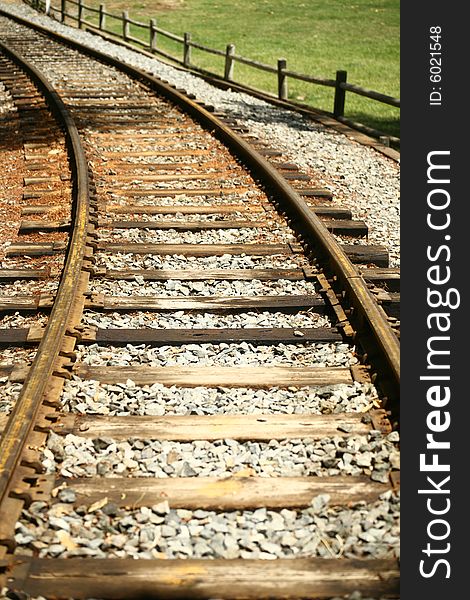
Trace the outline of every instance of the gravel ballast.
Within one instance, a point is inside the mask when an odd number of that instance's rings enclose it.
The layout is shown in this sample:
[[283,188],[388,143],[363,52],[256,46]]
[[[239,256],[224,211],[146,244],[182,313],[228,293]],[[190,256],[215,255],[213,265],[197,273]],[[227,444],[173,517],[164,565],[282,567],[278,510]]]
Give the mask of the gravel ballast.
[[22,387],[22,384],[18,383],[9,383],[7,377],[2,377],[0,380],[0,413],[9,414],[11,411],[18,397]]
[[[39,557],[68,557],[72,556],[154,558],[222,558],[269,559],[315,556],[327,558],[392,558],[398,556],[399,496],[386,491],[374,504],[359,503],[351,508],[328,507],[329,497],[325,495],[314,497],[311,507],[303,510],[289,510],[273,511],[262,508],[257,510],[216,513],[212,511],[173,509],[166,502],[136,510],[121,509],[109,503],[99,508],[73,507],[63,501],[50,508],[43,502],[35,502],[25,511],[16,529],[17,552],[38,552]],[[71,488],[62,496],[71,499]]]
[[159,367],[191,365],[200,367],[207,366],[249,366],[280,365],[325,367],[332,366],[350,367],[358,362],[352,347],[343,343],[317,344],[278,344],[274,346],[256,345],[243,342],[239,344],[232,343],[208,344],[184,344],[180,346],[168,346],[154,347],[142,344],[138,345],[128,344],[124,347],[102,346],[96,343],[88,346],[77,345],[77,360],[92,366],[132,366],[143,365]]
[[315,294],[315,286],[313,282],[303,281],[278,280],[272,281],[248,280],[222,281],[185,281],[174,279],[159,282],[147,281],[142,277],[136,276],[134,281],[93,279],[89,284],[89,291],[93,293],[100,293],[112,296],[152,296],[167,297],[190,296],[236,296],[240,297],[272,295],[310,295]]
[[[197,220],[198,223],[215,223],[219,224],[229,221],[263,221],[266,215],[262,213],[254,212],[243,213],[245,212],[217,213],[215,208],[213,214],[190,214],[178,213],[169,215],[167,214],[156,214],[152,215],[139,213],[116,213],[111,210],[108,219],[113,222],[114,226],[118,227],[121,221],[129,221],[134,220],[143,221],[150,224],[171,221],[177,221],[183,225],[183,224]],[[277,224],[287,227],[287,223],[281,221],[277,219],[277,215],[274,211],[269,214],[270,223],[275,220]]]
[[15,347],[7,347],[2,349],[0,355],[0,364],[5,364],[12,365],[22,363],[28,363],[32,361],[36,353],[36,350],[27,348]]
[[224,328],[264,328],[268,327],[277,328],[318,328],[331,326],[330,319],[312,312],[292,314],[277,312],[253,312],[228,314],[198,313],[179,311],[168,313],[115,313],[107,314],[85,311],[80,324],[87,326],[94,326],[102,329],[113,328],[135,328],[176,329],[183,328],[187,329]]
[[[218,206],[230,205],[249,202],[249,205],[259,206],[260,199],[266,202],[266,197],[260,195],[260,190],[256,188],[251,190],[245,191],[230,192],[226,190],[220,189],[217,196],[208,195],[203,193],[196,195],[177,194],[174,198],[171,194],[168,196],[153,195],[135,196],[140,205],[153,206],[157,206],[162,205],[175,207],[180,206],[196,205],[202,207],[210,207],[214,208]],[[129,204],[129,199],[116,192],[110,190],[107,194],[110,203],[125,206]]]
[[139,269],[192,269],[196,270],[207,269],[266,269],[287,268],[294,269],[309,265],[306,258],[300,254],[293,256],[268,256],[234,255],[227,254],[219,256],[195,257],[179,255],[161,256],[149,254],[138,255],[121,253],[111,254],[104,252],[96,252],[96,266],[112,269],[132,268]]
[[10,297],[13,296],[21,296],[44,293],[56,293],[59,283],[55,281],[44,282],[32,280],[18,280],[8,284],[0,284],[0,296]]
[[47,473],[57,473],[64,477],[124,476],[141,477],[228,477],[234,474],[238,476],[287,477],[348,475],[353,476],[370,475],[372,480],[384,483],[388,483],[390,470],[399,468],[399,455],[395,445],[398,438],[396,431],[384,437],[379,431],[372,430],[366,435],[324,437],[318,440],[302,439],[261,442],[241,442],[231,439],[211,441],[204,440],[184,442],[135,439],[121,440],[105,437],[90,439],[71,434],[61,436],[51,433],[43,453],[42,463]]
[[98,233],[99,241],[127,243],[131,242],[140,243],[173,244],[183,243],[194,244],[285,244],[291,242],[295,243],[296,239],[292,232],[286,228],[269,229],[253,227],[255,228],[225,229],[210,229],[196,232],[190,231],[135,229],[109,229],[99,228]]
[[17,328],[39,327],[43,327],[47,324],[48,316],[40,313],[32,315],[24,315],[17,312],[11,314],[7,314],[3,316],[0,320],[0,329]]
[[166,387],[159,383],[148,386],[137,386],[130,381],[120,384],[102,384],[93,380],[85,380],[73,375],[65,384],[61,399],[63,410],[70,412],[83,414],[116,415],[168,415],[257,414],[328,414],[346,412],[364,412],[379,405],[377,391],[373,385],[356,382],[351,385],[342,384],[314,388],[308,387],[283,389],[275,388],[254,390],[246,388],[201,387],[189,388],[176,386]]

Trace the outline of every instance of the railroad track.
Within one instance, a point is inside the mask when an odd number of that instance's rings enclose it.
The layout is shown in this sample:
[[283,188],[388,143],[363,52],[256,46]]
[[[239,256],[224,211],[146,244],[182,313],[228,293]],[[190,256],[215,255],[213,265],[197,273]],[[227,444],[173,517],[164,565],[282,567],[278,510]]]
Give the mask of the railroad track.
[[[363,224],[352,221],[347,210],[328,205],[328,192],[312,188],[306,178],[271,149],[169,85],[93,53],[80,51],[1,15],[2,51],[0,74],[15,109],[1,121],[7,142],[14,138],[30,173],[23,178],[23,202],[14,206],[17,226],[2,260],[0,310],[7,316],[0,340],[5,350],[0,368],[13,404],[2,420],[0,566],[5,587],[36,596],[74,598],[333,598],[357,592],[373,597],[398,597],[397,530],[397,474],[398,342],[386,316],[371,295],[367,284],[396,281],[396,274],[384,268],[384,249],[350,242],[366,233]],[[348,237],[342,246],[330,234]]]

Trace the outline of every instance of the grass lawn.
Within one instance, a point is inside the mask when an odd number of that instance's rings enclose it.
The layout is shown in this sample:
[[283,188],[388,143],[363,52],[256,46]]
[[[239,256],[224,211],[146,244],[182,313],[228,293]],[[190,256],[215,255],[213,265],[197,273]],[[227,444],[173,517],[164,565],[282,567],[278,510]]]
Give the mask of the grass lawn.
[[[107,11],[116,14],[128,9],[131,18],[145,22],[150,18],[156,18],[159,27],[179,35],[190,31],[193,41],[224,51],[228,43],[236,44],[236,54],[275,66],[278,58],[287,58],[287,69],[323,78],[334,79],[337,70],[347,70],[349,82],[399,98],[399,0],[305,0],[298,2],[291,0],[123,0],[105,0]],[[399,137],[399,109],[349,93],[346,97],[345,116]],[[333,105],[333,89],[288,79],[289,98],[332,112]],[[278,88],[275,75],[235,63],[233,80],[275,93]],[[192,63],[223,75],[223,59],[192,48]],[[182,46],[159,35],[158,46],[182,59]],[[118,22],[108,18],[107,29],[117,31],[120,27]],[[85,0],[86,5],[98,7],[100,0]],[[131,28],[131,35],[139,36],[139,29]]]

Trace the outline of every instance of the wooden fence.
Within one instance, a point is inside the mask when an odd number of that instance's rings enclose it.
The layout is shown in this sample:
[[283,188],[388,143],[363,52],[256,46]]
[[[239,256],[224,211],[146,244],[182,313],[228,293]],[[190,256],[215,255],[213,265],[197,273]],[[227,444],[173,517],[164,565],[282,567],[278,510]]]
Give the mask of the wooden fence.
[[[277,75],[277,97],[281,100],[288,100],[288,78],[326,87],[334,88],[333,114],[335,118],[343,119],[347,91],[379,102],[399,108],[401,103],[399,99],[352,84],[347,82],[347,71],[338,69],[335,79],[327,79],[301,74],[287,69],[287,61],[282,58],[277,61],[276,67],[235,54],[235,44],[228,44],[225,51],[218,50],[193,41],[190,33],[185,33],[182,37],[158,27],[156,19],[151,19],[146,23],[132,19],[127,11],[123,11],[120,15],[107,12],[104,3],[97,8],[85,5],[84,0],[60,0],[60,6],[50,5],[49,14],[64,23],[68,19],[76,23],[79,28],[85,27],[114,35],[139,46],[154,54],[160,55],[185,67],[205,72],[216,77],[222,77],[216,73],[201,69],[192,62],[191,49],[193,48],[224,58],[224,68],[223,79],[227,82],[234,82],[234,67],[236,62]],[[157,45],[160,36],[182,45],[182,55],[178,57],[171,54]],[[23,0],[28,4],[40,11],[46,12],[46,4],[44,0]],[[120,22],[120,33],[106,28],[110,19]],[[142,37],[131,36],[131,26],[142,31]],[[87,16],[92,17],[94,21],[86,20]],[[389,137],[398,142],[398,138]],[[68,11],[72,5],[72,12]]]

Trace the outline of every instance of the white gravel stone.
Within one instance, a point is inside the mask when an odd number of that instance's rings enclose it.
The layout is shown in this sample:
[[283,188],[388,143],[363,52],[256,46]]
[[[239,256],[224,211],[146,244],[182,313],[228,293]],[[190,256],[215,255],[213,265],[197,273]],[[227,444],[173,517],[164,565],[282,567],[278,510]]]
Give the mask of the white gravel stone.
[[59,253],[53,256],[47,256],[47,261],[42,256],[34,257],[22,256],[7,257],[0,260],[0,268],[4,269],[43,268],[45,267],[50,268],[52,274],[59,273],[64,261],[64,255]]
[[94,326],[102,329],[109,328],[130,328],[134,329],[145,328],[165,329],[182,328],[261,328],[268,327],[291,328],[300,328],[304,327],[311,328],[330,327],[331,323],[327,317],[311,312],[294,313],[270,312],[254,312],[227,314],[205,313],[198,313],[179,311],[168,313],[149,312],[127,313],[105,313],[89,311],[85,311],[82,318],[81,324],[87,326]]
[[266,281],[254,280],[188,281],[178,280],[156,281],[147,281],[139,279],[135,281],[92,279],[89,284],[89,291],[95,293],[101,293],[112,296],[160,296],[164,297],[191,296],[236,296],[241,297],[267,295],[307,295],[315,294],[315,283],[301,280],[297,281],[284,280]]
[[[157,191],[159,195],[162,190],[184,190],[199,191],[203,196],[207,187],[207,182],[196,180],[184,180],[180,181],[176,178],[170,182],[153,182],[144,181],[137,176],[132,182],[121,184],[116,188],[119,195],[119,190],[132,190],[138,192],[145,191],[145,196],[149,192]],[[223,178],[212,180],[212,185],[217,186],[218,189],[226,190],[234,194],[233,190],[239,187],[244,188],[253,184],[253,180],[249,176],[240,174],[236,177],[224,176]],[[201,149],[209,150],[212,143],[204,134],[200,143],[195,143],[192,138],[180,138],[172,144],[172,148],[176,150]],[[126,152],[137,150],[143,151],[162,150],[168,149],[168,146],[162,146],[157,143],[151,142],[146,144],[139,141],[134,144],[130,144],[125,146],[113,144],[113,151]],[[107,184],[104,182],[97,182],[97,189],[103,187],[108,190]],[[103,150],[110,147],[106,146]]]
[[0,320],[0,329],[17,328],[26,328],[34,326],[37,327],[45,327],[47,323],[48,319],[47,315],[38,313],[34,315],[24,315],[17,312],[16,313],[4,315]]
[[35,349],[24,348],[18,347],[7,347],[0,350],[0,364],[10,365],[14,364],[23,363],[28,363],[32,361],[36,353]]
[[201,231],[185,231],[142,229],[105,229],[101,227],[98,231],[99,241],[107,242],[111,241],[144,243],[173,244],[183,243],[200,244],[270,244],[296,242],[296,237],[288,228],[273,228],[269,229],[263,228],[217,229],[209,229]]
[[364,412],[379,405],[377,391],[373,385],[355,382],[351,385],[340,384],[331,386],[281,389],[275,388],[255,390],[244,388],[213,388],[201,387],[189,388],[174,386],[166,387],[158,383],[148,386],[140,386],[125,384],[102,384],[93,380],[85,380],[73,375],[71,380],[66,380],[61,398],[63,410],[82,414],[137,415],[184,415],[193,414],[200,415],[223,414],[326,414],[346,412]]
[[14,103],[13,99],[11,95],[2,82],[0,82],[0,115],[5,115],[8,113],[15,113],[15,119],[17,114],[17,109]]
[[23,385],[19,383],[9,383],[7,377],[2,377],[0,380],[0,413],[9,414],[11,411],[17,399]]
[[[237,212],[225,214],[185,214],[181,213],[171,214],[157,214],[153,215],[137,213],[133,214],[128,213],[122,214],[112,212],[108,214],[107,218],[117,224],[121,221],[131,221],[136,220],[151,223],[157,223],[169,221],[176,221],[184,223],[197,221],[201,223],[222,223],[228,221],[238,220],[243,221],[261,221],[265,219],[266,215],[262,213],[241,212]],[[277,214],[273,211],[270,217],[276,219],[279,224],[285,227],[288,227],[284,220],[280,221]]]
[[[348,558],[396,558],[399,552],[398,538],[399,496],[387,491],[374,504],[359,503],[347,508],[324,506],[319,512],[312,508],[293,511],[278,511],[266,510],[225,512],[178,510],[171,509],[163,515],[148,506],[133,510],[117,509],[116,515],[108,516],[104,508],[89,512],[86,507],[73,508],[68,504],[59,503],[49,508],[45,502],[34,502],[26,509],[16,527],[17,553],[37,552],[39,558],[50,557],[64,558],[74,556],[156,558],[257,558],[264,559],[301,557]],[[370,526],[369,530],[364,529],[366,521]]]
[[309,264],[306,258],[299,254],[292,256],[267,256],[233,255],[227,254],[219,256],[197,257],[178,255],[162,256],[149,254],[137,255],[133,254],[97,252],[95,256],[97,266],[113,269],[133,268],[138,269],[207,269],[253,269],[300,268]]
[[51,293],[56,292],[59,284],[55,281],[43,282],[24,280],[19,280],[8,284],[0,284],[0,296],[20,296],[43,293]]
[[[51,433],[43,453],[42,463],[47,473],[56,472],[64,477],[124,476],[165,478],[170,477],[228,477],[235,474],[240,476],[287,477],[348,475],[352,476],[371,475],[378,471],[386,483],[391,467],[391,456],[395,460],[398,455],[397,446],[378,432],[373,430],[367,435],[325,437],[319,440],[300,439],[263,442],[241,442],[231,439],[217,440],[212,442],[203,440],[188,442],[145,440],[134,438],[126,440],[115,440],[111,437],[90,439],[70,434],[61,436]],[[320,498],[314,507],[318,512],[326,502]],[[350,457],[348,461],[341,459],[346,452]]]
[[77,345],[77,359],[87,365],[128,366],[134,365],[163,366],[189,365],[198,366],[251,366],[278,365],[313,366],[317,367],[340,366],[348,367],[358,362],[352,347],[342,343],[318,344],[278,344],[274,346],[255,345],[244,342],[238,344],[184,344],[180,346],[163,346],[157,347],[128,344],[124,347],[102,346],[95,344],[87,346]]

